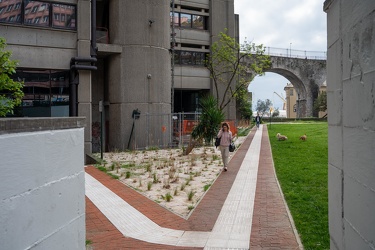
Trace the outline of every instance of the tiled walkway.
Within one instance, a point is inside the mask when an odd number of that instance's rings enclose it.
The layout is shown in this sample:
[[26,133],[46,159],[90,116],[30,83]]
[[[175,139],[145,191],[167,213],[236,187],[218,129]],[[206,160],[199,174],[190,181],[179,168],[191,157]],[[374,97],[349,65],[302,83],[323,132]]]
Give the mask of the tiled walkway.
[[196,208],[190,217],[186,220],[174,214],[96,169],[92,167],[86,167],[86,238],[94,243],[90,246],[95,249],[229,249],[299,249],[298,239],[296,237],[275,176],[266,125],[258,130],[254,129],[230,161],[228,171],[221,174]]

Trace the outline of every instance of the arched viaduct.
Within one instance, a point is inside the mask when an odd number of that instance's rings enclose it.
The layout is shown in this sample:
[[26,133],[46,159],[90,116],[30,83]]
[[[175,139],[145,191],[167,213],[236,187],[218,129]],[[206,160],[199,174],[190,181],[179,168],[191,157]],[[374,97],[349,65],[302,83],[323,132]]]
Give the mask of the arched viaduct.
[[298,109],[297,117],[312,117],[318,115],[313,110],[313,104],[319,93],[319,88],[326,80],[326,60],[318,59],[298,58],[279,56],[270,56],[271,60],[271,67],[264,72],[273,72],[285,77],[295,88],[298,95],[297,101]]

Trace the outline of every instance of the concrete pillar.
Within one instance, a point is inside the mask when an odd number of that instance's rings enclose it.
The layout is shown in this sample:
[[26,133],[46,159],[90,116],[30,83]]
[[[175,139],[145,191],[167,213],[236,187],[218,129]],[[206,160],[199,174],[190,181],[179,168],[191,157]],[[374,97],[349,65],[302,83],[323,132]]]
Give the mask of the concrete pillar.
[[[133,110],[138,109],[142,114],[151,113],[171,113],[171,63],[169,50],[170,46],[170,30],[169,19],[170,5],[169,1],[137,0],[113,0],[110,4],[110,31],[111,43],[118,45],[122,47],[122,52],[120,55],[111,57],[109,64],[111,69],[108,75],[109,79],[109,133],[110,149],[123,149],[127,148],[128,141],[131,134],[132,124],[132,114]],[[150,127],[158,127],[162,125],[157,123],[150,123]],[[169,123],[164,125],[169,127]]]
[[324,9],[327,13],[328,27],[327,93],[328,109],[329,137],[329,224],[331,249],[374,249],[375,237],[375,164],[375,78],[375,33],[374,29],[375,11],[375,1],[371,0],[356,1],[342,0],[325,0]]

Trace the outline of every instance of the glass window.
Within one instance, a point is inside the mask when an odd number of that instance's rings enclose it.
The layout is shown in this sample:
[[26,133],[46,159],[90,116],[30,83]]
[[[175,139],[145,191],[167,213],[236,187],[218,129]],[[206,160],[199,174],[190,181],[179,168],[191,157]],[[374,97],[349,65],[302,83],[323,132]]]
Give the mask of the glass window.
[[290,96],[293,96],[294,94],[294,90],[292,89],[290,89]]
[[204,61],[205,57],[204,59],[205,54],[202,52],[193,52],[193,63],[196,65],[204,65]]
[[181,13],[180,15],[180,19],[181,27],[191,28],[192,18],[193,17],[189,14],[187,14]]
[[4,3],[0,8],[0,20],[1,22],[18,23],[21,21],[17,19],[17,16],[21,14],[20,3],[21,5],[21,0],[15,0],[17,1],[12,1],[12,4],[8,4],[8,2]]
[[174,13],[170,12],[170,23],[172,26],[173,22],[175,26],[179,26],[179,13],[176,13],[175,11],[174,16],[173,18],[173,14]]
[[203,31],[204,27],[204,17],[202,16],[197,15],[193,15],[192,17],[193,23],[193,28],[200,29],[202,29]]
[[10,12],[12,10],[14,5],[13,4],[9,4],[11,5],[8,5],[6,12]]
[[28,116],[33,117],[37,116],[41,117],[64,116],[69,116],[69,71],[43,70],[17,70],[16,74],[12,75],[13,80],[24,81],[24,89],[23,87],[24,96],[22,102],[22,106],[18,113],[22,116]]
[[34,6],[32,9],[31,13],[36,13],[39,7],[40,6]]
[[36,1],[28,1],[25,5],[25,10],[24,23],[26,24],[33,25],[49,27],[49,23],[48,22],[44,22],[44,16],[49,16],[49,4],[44,2]]
[[181,51],[180,55],[181,59],[181,64],[183,65],[187,65],[192,64],[192,52],[186,51]]
[[180,64],[180,51],[175,51],[174,54],[174,63],[176,64]]
[[59,4],[53,4],[52,7],[52,12],[54,17],[53,24],[52,22],[53,27],[60,28],[75,29],[76,27],[76,7],[71,5]]

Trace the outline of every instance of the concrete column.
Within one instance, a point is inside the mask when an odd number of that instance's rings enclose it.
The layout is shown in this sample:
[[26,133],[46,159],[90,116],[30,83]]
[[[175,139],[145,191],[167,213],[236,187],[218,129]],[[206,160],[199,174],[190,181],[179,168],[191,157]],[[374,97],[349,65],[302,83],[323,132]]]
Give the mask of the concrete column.
[[[111,57],[109,64],[111,69],[108,75],[109,79],[109,117],[109,140],[111,143],[110,148],[123,149],[127,148],[128,141],[131,135],[132,123],[132,111],[138,108],[142,114],[151,113],[156,114],[167,113],[171,113],[171,63],[169,50],[170,46],[170,30],[169,19],[170,5],[169,1],[135,0],[113,0],[110,5],[110,35],[112,43],[122,46],[122,51],[121,55]],[[158,127],[162,125],[155,122],[148,125],[152,127]],[[164,125],[169,127],[169,123]]]
[[374,215],[375,207],[375,169],[374,165],[375,159],[375,70],[375,34],[374,30],[375,10],[375,2],[371,0],[356,1],[340,0],[327,0],[324,4],[324,9],[327,13],[328,27],[327,97],[328,105],[329,143],[329,225],[331,244],[331,249],[374,249],[375,235],[375,219]]

